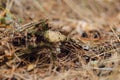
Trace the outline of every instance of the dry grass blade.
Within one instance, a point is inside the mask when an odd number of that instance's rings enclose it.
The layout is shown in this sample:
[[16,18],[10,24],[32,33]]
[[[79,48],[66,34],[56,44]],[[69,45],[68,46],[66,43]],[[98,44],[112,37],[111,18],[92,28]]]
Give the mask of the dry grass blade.
[[117,33],[115,32],[112,26],[114,25],[110,25],[110,28],[115,36],[120,43],[120,40]]

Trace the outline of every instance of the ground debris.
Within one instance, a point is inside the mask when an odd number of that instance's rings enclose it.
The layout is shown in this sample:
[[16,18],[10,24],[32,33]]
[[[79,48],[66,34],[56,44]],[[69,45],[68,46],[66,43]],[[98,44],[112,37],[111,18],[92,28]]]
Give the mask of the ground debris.
[[90,0],[92,1],[86,0],[74,0],[76,1],[68,0],[54,0],[50,1],[38,0],[0,0],[0,80],[108,80],[112,80],[116,79],[119,80],[119,75],[120,75],[119,71],[120,45],[120,31],[119,27],[120,23],[119,18],[120,11],[119,6],[119,0]]

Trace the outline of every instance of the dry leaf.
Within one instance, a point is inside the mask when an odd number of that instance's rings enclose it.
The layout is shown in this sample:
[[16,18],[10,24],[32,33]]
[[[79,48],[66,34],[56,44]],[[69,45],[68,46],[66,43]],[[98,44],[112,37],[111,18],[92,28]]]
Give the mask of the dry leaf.
[[33,70],[36,66],[35,64],[29,64],[27,68],[27,71],[29,71]]

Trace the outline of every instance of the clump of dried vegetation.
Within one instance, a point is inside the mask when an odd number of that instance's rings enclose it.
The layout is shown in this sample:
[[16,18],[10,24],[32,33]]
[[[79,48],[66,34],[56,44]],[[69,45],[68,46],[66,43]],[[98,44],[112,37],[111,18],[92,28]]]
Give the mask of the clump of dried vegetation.
[[47,1],[41,0],[0,0],[0,80],[119,80],[120,71],[120,53],[120,23],[120,1],[118,0],[60,0],[45,0]]

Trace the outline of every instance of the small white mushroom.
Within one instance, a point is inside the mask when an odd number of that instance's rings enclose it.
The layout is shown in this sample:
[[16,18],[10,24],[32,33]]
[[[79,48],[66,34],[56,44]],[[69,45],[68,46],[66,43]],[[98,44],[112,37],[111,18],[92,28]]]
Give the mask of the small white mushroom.
[[50,41],[48,42],[57,42],[64,41],[66,38],[66,36],[65,36],[59,32],[50,30],[49,30],[45,32],[44,37]]

